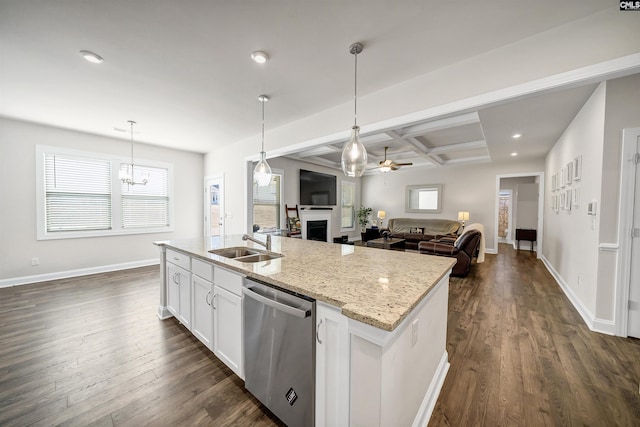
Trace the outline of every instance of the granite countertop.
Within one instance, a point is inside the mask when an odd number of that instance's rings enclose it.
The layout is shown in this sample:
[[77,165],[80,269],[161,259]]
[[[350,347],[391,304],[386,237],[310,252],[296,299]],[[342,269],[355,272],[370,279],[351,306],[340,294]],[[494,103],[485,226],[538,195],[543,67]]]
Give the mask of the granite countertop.
[[[411,311],[455,264],[455,258],[431,256],[422,254],[306,240],[295,238],[273,236],[271,251],[283,254],[281,258],[253,263],[244,263],[212,254],[208,250],[237,246],[264,248],[250,241],[242,241],[240,234],[223,238],[160,241],[154,243],[179,250],[245,275],[341,308],[342,313],[346,316],[386,331],[393,331]],[[255,234],[256,239],[265,240],[265,235]]]

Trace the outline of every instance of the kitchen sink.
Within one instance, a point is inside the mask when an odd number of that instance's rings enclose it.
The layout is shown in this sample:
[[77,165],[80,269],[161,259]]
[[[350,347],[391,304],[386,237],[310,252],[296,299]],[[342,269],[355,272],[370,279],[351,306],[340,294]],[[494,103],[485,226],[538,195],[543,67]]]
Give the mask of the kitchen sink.
[[282,257],[282,254],[256,249],[244,247],[231,247],[229,248],[225,248],[210,250],[209,252],[215,255],[236,260],[242,262],[255,262],[266,261]]
[[244,247],[231,247],[229,248],[225,248],[212,250],[208,251],[213,254],[227,258],[236,258],[245,256],[250,255],[255,255],[260,253],[261,251]]

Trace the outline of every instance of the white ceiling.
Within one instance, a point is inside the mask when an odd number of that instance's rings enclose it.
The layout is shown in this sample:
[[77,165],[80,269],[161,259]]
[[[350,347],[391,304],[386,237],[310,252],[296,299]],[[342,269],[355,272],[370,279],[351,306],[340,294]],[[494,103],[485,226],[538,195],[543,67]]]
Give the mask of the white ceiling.
[[[17,1],[0,0],[0,115],[119,138],[129,138],[113,128],[127,128],[126,120],[138,121],[136,141],[204,153],[260,132],[260,105],[256,96],[266,92],[272,100],[267,109],[268,124],[273,128],[353,100],[353,57],[347,50],[355,40],[365,43],[365,51],[359,56],[358,94],[367,94],[611,7],[608,0],[539,0],[521,3],[498,0],[445,2],[432,0],[212,1],[138,0],[134,1],[44,0]],[[522,156],[543,156],[591,93],[593,85],[470,112],[429,123],[412,123],[364,137],[372,167],[383,158],[385,146],[389,146],[389,157],[397,162],[436,166],[471,161],[503,161],[515,148],[507,136],[518,130],[524,135],[517,150]],[[335,168],[342,143],[317,148],[326,154],[300,152],[291,156]],[[94,51],[106,59],[102,65],[89,64],[78,53],[83,49]],[[249,57],[253,50],[266,50],[272,58],[266,65],[254,64]]]

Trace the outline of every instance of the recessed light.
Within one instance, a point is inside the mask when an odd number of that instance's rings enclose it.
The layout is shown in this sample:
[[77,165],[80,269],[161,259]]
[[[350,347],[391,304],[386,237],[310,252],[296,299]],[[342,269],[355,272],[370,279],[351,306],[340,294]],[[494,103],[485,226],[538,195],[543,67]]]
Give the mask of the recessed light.
[[269,58],[268,54],[262,51],[254,51],[251,55],[251,57],[256,63],[263,64],[267,62]]
[[93,63],[98,64],[102,63],[104,60],[102,57],[93,52],[85,50],[81,50],[80,53],[84,58],[86,60],[89,62]]
[[517,156],[519,154],[516,152],[512,152],[511,155],[513,157]]
[[518,139],[523,135],[519,133],[516,133],[512,135],[512,138],[517,139]]

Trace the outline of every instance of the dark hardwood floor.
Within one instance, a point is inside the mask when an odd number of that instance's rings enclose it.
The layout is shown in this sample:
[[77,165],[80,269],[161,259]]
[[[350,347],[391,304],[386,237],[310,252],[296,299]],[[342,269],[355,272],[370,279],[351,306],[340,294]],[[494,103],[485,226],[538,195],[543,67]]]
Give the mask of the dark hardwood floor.
[[[159,275],[158,266],[0,289],[0,426],[54,425],[158,425],[272,426],[281,424],[243,388],[243,382],[173,318],[161,322],[157,317]],[[449,308],[448,347],[451,366],[429,426],[640,425],[640,341],[607,336],[590,332],[540,261],[529,251],[517,251],[503,245],[498,256],[488,255],[485,264],[475,265],[469,278],[451,280]]]
[[473,267],[468,278],[451,278],[448,323],[447,348],[451,365],[429,426],[640,426],[640,340],[608,336],[590,331],[543,264],[528,250],[515,251],[510,245],[500,244],[499,255],[487,255],[485,263]]

